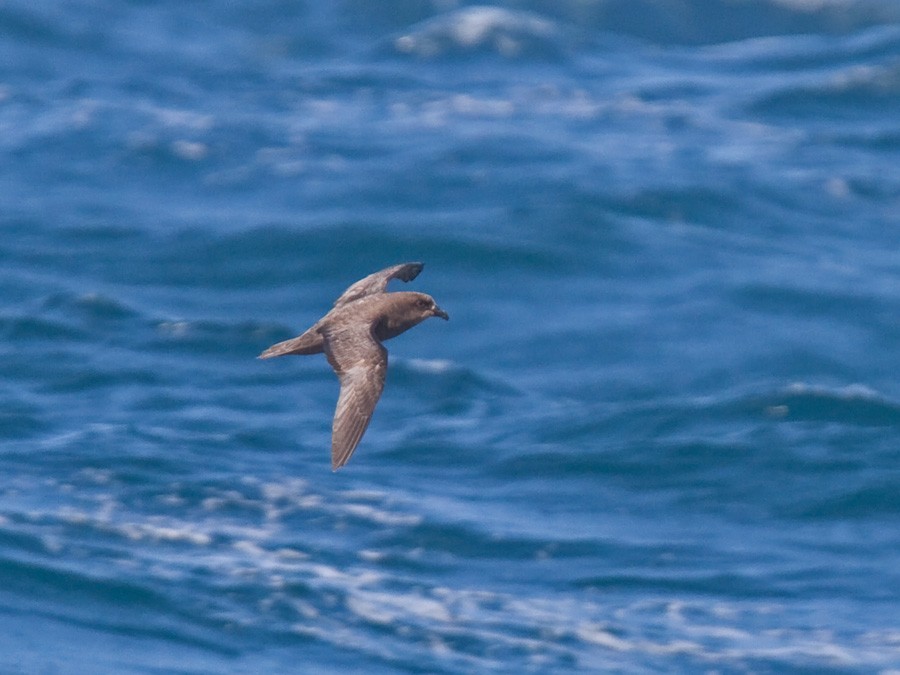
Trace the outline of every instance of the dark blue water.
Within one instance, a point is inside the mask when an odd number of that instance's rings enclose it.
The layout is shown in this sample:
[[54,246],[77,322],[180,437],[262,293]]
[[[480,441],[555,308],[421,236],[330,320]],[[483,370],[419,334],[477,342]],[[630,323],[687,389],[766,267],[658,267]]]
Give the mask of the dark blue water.
[[[25,673],[898,672],[900,661],[900,6],[892,0],[720,0],[497,3],[260,1],[219,3],[8,0],[0,9],[0,672]],[[257,361],[259,351],[312,325],[352,281],[407,259],[427,263],[410,288],[432,294],[453,320],[427,322],[391,342],[388,383],[371,426],[347,468],[331,473],[328,447],[338,383],[323,356]]]

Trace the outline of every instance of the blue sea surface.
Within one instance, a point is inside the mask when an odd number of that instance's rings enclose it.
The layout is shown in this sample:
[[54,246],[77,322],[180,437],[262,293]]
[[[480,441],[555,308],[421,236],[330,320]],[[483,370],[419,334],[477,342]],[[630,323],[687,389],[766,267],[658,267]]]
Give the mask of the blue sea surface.
[[[536,0],[475,5],[451,0],[188,2],[6,0],[0,4],[0,673],[188,674],[223,673],[900,673],[900,4],[892,0]],[[258,361],[260,350],[309,328],[351,283],[390,264],[418,260],[426,267],[415,281],[390,287],[430,292],[452,320],[427,322],[391,341],[387,385],[368,432],[347,467],[332,474],[328,450],[338,382],[323,355]]]

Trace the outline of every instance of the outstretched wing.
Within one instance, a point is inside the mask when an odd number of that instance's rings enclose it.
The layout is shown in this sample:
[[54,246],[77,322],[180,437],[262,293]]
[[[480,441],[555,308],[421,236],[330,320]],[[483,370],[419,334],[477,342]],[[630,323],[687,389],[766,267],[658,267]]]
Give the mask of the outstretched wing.
[[416,262],[396,265],[374,273],[358,281],[352,285],[336,300],[334,307],[338,307],[365,296],[384,292],[389,281],[393,279],[399,279],[405,282],[413,280],[421,271],[424,263]]
[[387,351],[373,336],[369,325],[357,324],[340,330],[328,330],[324,331],[326,356],[339,377],[341,387],[333,422],[332,443],[332,469],[336,470],[346,463],[356,448],[369,424],[375,407],[383,390],[387,366]]

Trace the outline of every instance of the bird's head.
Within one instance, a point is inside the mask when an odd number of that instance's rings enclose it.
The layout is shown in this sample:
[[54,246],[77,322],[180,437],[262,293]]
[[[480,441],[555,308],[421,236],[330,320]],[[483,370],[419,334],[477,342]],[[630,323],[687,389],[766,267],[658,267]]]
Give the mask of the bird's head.
[[449,320],[449,315],[439,307],[431,296],[423,293],[412,292],[411,295],[416,297],[410,299],[413,305],[413,311],[422,317],[420,320],[432,317],[439,317],[445,320]]
[[387,306],[382,310],[383,314],[376,330],[378,337],[383,340],[391,338],[402,333],[430,317],[439,317],[445,320],[449,320],[448,314],[437,305],[432,297],[426,294],[417,292],[396,292],[386,294]]

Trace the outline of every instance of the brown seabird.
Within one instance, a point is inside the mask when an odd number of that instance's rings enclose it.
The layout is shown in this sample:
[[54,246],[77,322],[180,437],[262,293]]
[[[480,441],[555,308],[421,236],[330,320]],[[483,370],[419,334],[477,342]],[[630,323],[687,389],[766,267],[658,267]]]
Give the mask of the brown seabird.
[[310,328],[299,336],[276,344],[263,351],[258,358],[264,359],[291,354],[315,354],[324,352],[340,381],[340,392],[333,422],[332,443],[332,470],[336,470],[346,463],[356,448],[369,423],[384,386],[387,364],[387,351],[381,343],[402,333],[430,317],[435,316],[448,320],[450,316],[439,308],[431,296],[416,292],[386,292],[387,283],[393,279],[412,281],[421,271],[424,264],[416,262],[396,265],[372,274],[353,284],[337,299],[332,309]]

